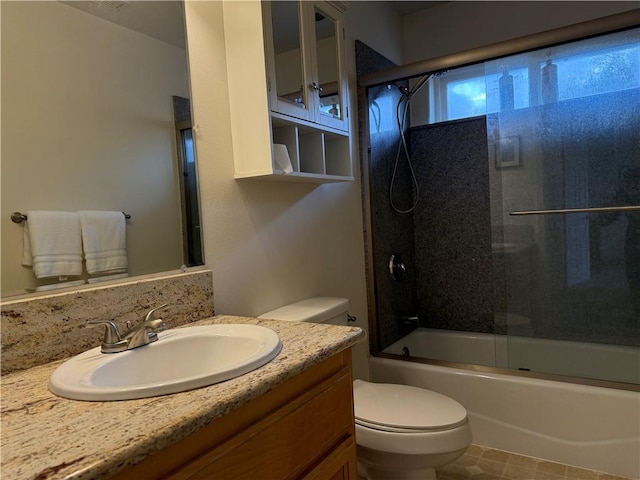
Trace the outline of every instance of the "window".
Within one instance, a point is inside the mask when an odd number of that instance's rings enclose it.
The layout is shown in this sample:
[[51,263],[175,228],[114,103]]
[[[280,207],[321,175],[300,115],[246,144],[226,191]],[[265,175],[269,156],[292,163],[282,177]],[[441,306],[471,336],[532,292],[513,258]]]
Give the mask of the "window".
[[558,67],[558,100],[582,97],[591,95],[611,92],[640,87],[640,46],[636,44],[615,48],[611,48],[596,52],[570,56],[556,60]]
[[[429,92],[416,97],[415,102],[428,102],[429,109],[413,108],[417,111],[428,113],[428,121],[424,118],[412,118],[413,124],[433,123],[471,117],[501,111],[501,78],[513,85],[512,108],[519,109],[548,103],[549,99],[544,94],[549,87],[554,89],[553,101],[560,101],[640,87],[640,30],[636,29],[518,55],[454,69],[432,79],[429,83]],[[551,68],[557,72],[557,77],[553,77],[554,84],[550,87],[543,73],[547,63],[552,63]]]

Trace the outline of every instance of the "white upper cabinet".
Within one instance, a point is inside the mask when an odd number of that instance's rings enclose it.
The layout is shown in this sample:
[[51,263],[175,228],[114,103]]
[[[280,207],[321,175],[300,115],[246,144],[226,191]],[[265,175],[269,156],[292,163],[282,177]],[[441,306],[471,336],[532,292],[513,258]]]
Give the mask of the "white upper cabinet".
[[343,40],[344,36],[342,12],[326,2],[293,1],[277,1],[263,2],[265,37],[269,75],[268,82],[271,110],[276,112],[341,130],[348,131],[347,110],[347,90],[343,50]]
[[319,183],[353,181],[352,139],[349,133],[348,92],[344,62],[342,12],[336,6],[338,2],[282,1],[263,2],[253,1],[223,1],[224,32],[235,178],[256,178]]

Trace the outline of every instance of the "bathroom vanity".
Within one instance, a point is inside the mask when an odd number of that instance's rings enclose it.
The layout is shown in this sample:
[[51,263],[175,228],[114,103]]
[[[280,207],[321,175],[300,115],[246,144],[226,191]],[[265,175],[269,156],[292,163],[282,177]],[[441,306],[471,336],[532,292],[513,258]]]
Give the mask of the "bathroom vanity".
[[363,337],[362,329],[321,324],[282,322],[241,317],[217,316],[191,324],[236,323],[258,324],[272,329],[281,337],[283,348],[279,355],[267,365],[235,379],[182,393],[142,399],[112,402],[89,402],[69,400],[55,396],[47,388],[48,378],[61,361],[2,376],[2,476],[4,480],[33,478],[44,479],[158,478],[281,479],[356,479],[351,362],[351,347]]

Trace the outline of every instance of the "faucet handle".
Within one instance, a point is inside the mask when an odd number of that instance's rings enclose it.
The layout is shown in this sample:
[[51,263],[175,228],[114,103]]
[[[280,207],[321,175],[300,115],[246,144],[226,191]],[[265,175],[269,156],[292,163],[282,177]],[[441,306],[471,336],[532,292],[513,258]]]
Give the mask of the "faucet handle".
[[147,322],[155,319],[155,312],[160,309],[167,307],[168,304],[166,303],[162,305],[152,309],[147,313],[144,321]]
[[89,320],[86,325],[90,328],[101,325],[105,325],[105,333],[103,343],[107,343],[107,344],[119,342],[121,339],[119,331],[117,327],[113,321]]
[[114,353],[126,350],[126,342],[121,339],[119,331],[117,327],[113,321],[89,320],[86,325],[91,328],[100,325],[106,326],[101,348],[102,353]]

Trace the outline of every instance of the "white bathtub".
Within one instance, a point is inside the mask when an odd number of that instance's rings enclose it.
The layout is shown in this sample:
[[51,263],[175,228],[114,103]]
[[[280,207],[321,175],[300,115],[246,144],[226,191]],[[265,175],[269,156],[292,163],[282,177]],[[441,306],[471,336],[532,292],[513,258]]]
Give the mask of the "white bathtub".
[[537,372],[638,384],[640,380],[640,348],[636,347],[622,346],[511,336],[423,328],[419,328],[384,350],[388,353],[403,354],[403,349],[408,349],[410,355],[415,357],[495,367],[528,370]]
[[[370,362],[370,379],[376,382],[399,383],[423,387],[446,395],[455,399],[465,406],[468,412],[475,443],[486,446],[637,479],[640,478],[640,393],[620,390],[444,367],[406,361],[373,357]],[[491,354],[487,348],[462,342],[462,346],[455,346],[455,337],[426,340],[423,332],[417,332],[409,347],[413,356],[429,356],[418,352],[418,345],[429,345],[432,352],[440,349],[443,356],[451,355],[451,348],[460,348],[463,355],[480,354],[480,358],[490,362]],[[454,361],[465,361],[469,358],[455,357]]]

